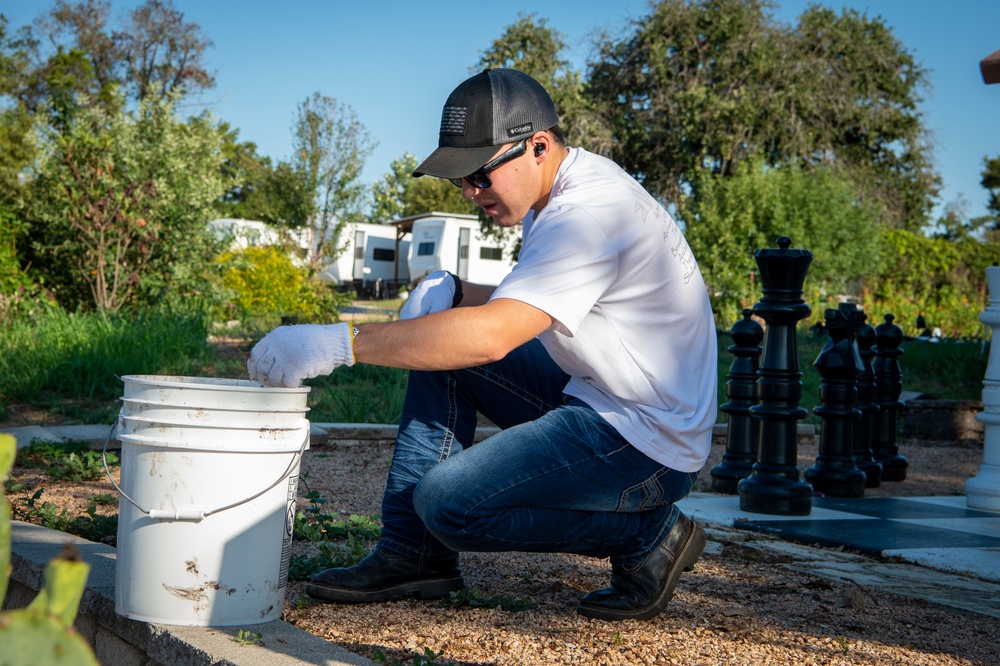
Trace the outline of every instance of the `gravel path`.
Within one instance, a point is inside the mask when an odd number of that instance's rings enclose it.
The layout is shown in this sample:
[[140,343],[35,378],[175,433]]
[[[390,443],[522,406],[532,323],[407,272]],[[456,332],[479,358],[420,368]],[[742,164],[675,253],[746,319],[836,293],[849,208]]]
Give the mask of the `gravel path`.
[[[998,664],[997,620],[847,582],[833,582],[781,566],[789,559],[753,545],[771,536],[711,531],[713,541],[694,571],[683,575],[668,610],[655,620],[613,623],[583,618],[575,612],[576,603],[585,592],[606,585],[610,569],[607,561],[563,554],[464,554],[462,560],[467,587],[479,586],[480,597],[535,604],[531,610],[512,610],[416,600],[360,605],[315,604],[305,595],[303,582],[292,582],[288,588],[285,619],[360,655],[389,664],[418,664],[415,656],[438,665],[627,664],[741,665],[748,664],[917,664]],[[392,449],[389,444],[319,446],[305,454],[299,500],[303,509],[310,506],[303,495],[311,488],[327,501],[322,511],[344,514],[377,514]],[[965,480],[977,472],[982,450],[903,445],[900,450],[911,462],[907,481],[867,491],[868,496],[962,495]],[[108,481],[51,484],[32,472],[14,469],[20,480],[28,485],[46,482],[42,499],[79,514],[93,496],[114,492]],[[724,449],[718,445],[695,487],[702,492],[710,488],[709,468],[719,462]],[[801,470],[815,461],[815,447],[799,446]],[[296,542],[296,553],[305,553],[313,546]]]
[[[961,613],[952,609],[847,583],[837,583],[782,568],[782,558],[740,543],[769,537],[740,534],[738,538],[712,543],[694,571],[683,575],[669,609],[655,620],[613,623],[583,618],[575,612],[577,600],[590,589],[606,586],[610,568],[608,562],[564,554],[464,554],[462,560],[467,587],[479,586],[484,596],[534,602],[538,608],[520,611],[447,605],[429,600],[359,605],[312,604],[305,596],[303,583],[294,583],[289,589],[286,618],[303,628],[371,659],[380,651],[389,663],[413,663],[414,654],[443,653],[434,663],[515,665],[534,664],[734,664],[998,664],[995,618]],[[373,446],[331,447],[313,451],[304,465],[308,485],[330,500],[324,510],[364,514],[377,513],[392,446]],[[965,480],[975,474],[983,456],[981,450],[904,445],[901,452],[910,459],[909,480],[867,491],[869,496],[961,495]],[[722,447],[717,446],[695,489],[708,490],[711,479],[707,471],[721,459]],[[815,447],[799,447],[802,470],[815,461]]]

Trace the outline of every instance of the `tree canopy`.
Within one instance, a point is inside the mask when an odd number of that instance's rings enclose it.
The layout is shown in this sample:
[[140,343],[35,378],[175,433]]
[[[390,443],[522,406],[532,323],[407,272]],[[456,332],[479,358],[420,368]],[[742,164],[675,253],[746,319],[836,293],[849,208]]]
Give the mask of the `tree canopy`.
[[769,3],[763,0],[663,0],[633,24],[634,30],[623,39],[603,39],[597,61],[590,65],[588,89],[617,140],[611,155],[663,200],[676,201],[704,164],[721,175],[731,175],[740,161],[757,154],[773,165],[795,161],[804,166],[827,164],[840,168],[863,196],[881,204],[883,224],[917,230],[925,225],[939,181],[931,169],[927,135],[918,110],[927,75],[881,20],[846,10],[840,14],[815,5],[805,10],[796,26],[782,26],[771,17]]
[[351,107],[339,103],[333,98],[315,93],[298,106],[292,129],[293,166],[305,184],[305,191],[315,198],[309,224],[313,238],[313,262],[318,263],[333,252],[339,233],[344,226],[361,220],[368,193],[360,179],[365,162],[376,144]]
[[53,100],[61,100],[61,106],[72,103],[76,93],[86,93],[85,99],[106,104],[118,100],[117,92],[123,93],[125,100],[137,103],[151,96],[178,98],[214,87],[214,77],[204,63],[205,50],[213,44],[205,37],[197,24],[185,21],[182,13],[174,8],[171,0],[148,0],[127,13],[115,24],[111,15],[111,4],[106,0],[85,0],[74,4],[61,0],[56,0],[51,9],[37,18],[33,25],[24,27],[21,42],[31,59],[31,66],[22,73],[24,80],[17,95],[32,111]]
[[[580,72],[567,61],[565,37],[538,14],[522,14],[487,44],[469,71],[512,66],[537,78],[551,93],[569,143],[613,158],[679,214],[720,310],[752,300],[752,253],[783,234],[817,254],[809,282],[814,294],[850,292],[863,282],[879,300],[922,279],[913,248],[935,252],[949,243],[963,250],[935,269],[935,288],[919,292],[937,303],[972,303],[983,286],[975,277],[1000,233],[1000,157],[984,160],[981,183],[989,194],[988,216],[970,221],[961,202],[951,202],[938,220],[929,220],[940,186],[921,109],[928,86],[927,71],[878,15],[811,5],[791,25],[777,21],[769,0],[658,0],[620,32],[597,37],[591,59]],[[212,291],[212,243],[204,224],[214,216],[263,220],[288,230],[311,230],[316,264],[327,261],[342,227],[363,219],[376,222],[433,211],[478,213],[447,180],[410,177],[417,159],[404,152],[372,186],[361,177],[376,142],[350,106],[320,91],[300,102],[291,120],[291,156],[285,161],[265,156],[232,125],[208,114],[182,119],[177,108],[216,85],[209,63],[211,40],[167,0],[146,0],[114,16],[110,0],[54,0],[30,25],[14,30],[0,14],[0,276],[4,289],[23,283],[29,272],[54,288],[64,306],[113,309]],[[503,232],[481,216],[485,232],[502,238]]]

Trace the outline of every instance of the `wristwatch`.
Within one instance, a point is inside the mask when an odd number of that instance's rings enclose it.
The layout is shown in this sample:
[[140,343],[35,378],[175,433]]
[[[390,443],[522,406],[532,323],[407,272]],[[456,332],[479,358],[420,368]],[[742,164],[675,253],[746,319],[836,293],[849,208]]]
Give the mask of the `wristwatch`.
[[452,308],[456,307],[459,305],[463,298],[462,282],[460,278],[453,273],[449,272],[455,283],[455,293],[453,299]]

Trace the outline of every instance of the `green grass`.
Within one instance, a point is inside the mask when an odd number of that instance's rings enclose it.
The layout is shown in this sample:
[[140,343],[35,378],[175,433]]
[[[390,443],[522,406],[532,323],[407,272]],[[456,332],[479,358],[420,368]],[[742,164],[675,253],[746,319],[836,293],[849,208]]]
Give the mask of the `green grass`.
[[[960,340],[931,343],[915,340],[906,340],[899,346],[903,353],[898,359],[902,375],[903,391],[924,394],[938,399],[961,400],[980,400],[988,360],[989,342]],[[799,405],[810,412],[804,422],[819,423],[819,418],[812,411],[819,403],[819,390],[822,379],[813,365],[827,341],[826,337],[813,337],[800,330],[797,339],[798,364],[802,377],[802,398]],[[728,333],[719,337],[718,396],[720,406],[728,401],[726,394],[727,375],[734,359],[726,348],[733,343]],[[726,421],[727,415],[720,410],[719,421]]]
[[[56,443],[42,441],[35,439],[27,446],[17,451],[16,462],[17,466],[43,470],[47,476],[53,479],[74,482],[96,480],[105,477],[104,463],[101,452],[92,450],[87,442],[69,441]],[[109,467],[117,466],[120,462],[114,453],[107,452],[104,457]]]
[[[180,375],[246,378],[244,353],[253,347],[253,339],[240,340],[221,350],[209,343],[210,321],[197,311],[183,312],[161,309],[132,315],[69,314],[58,311],[41,314],[30,320],[18,320],[0,331],[0,420],[9,420],[24,406],[43,411],[66,422],[112,423],[120,407],[121,376],[128,374]],[[403,370],[358,364],[306,382],[312,389],[309,397],[310,419],[317,422],[372,423],[398,423],[408,374]],[[932,395],[942,399],[980,399],[989,346],[976,341],[945,341],[935,344],[907,340],[900,358],[904,390]],[[825,343],[825,339],[809,337],[800,326],[798,354],[803,387],[801,406],[810,412],[809,420],[817,421],[811,410],[818,404],[820,377],[812,365]],[[719,404],[724,404],[727,375],[733,359],[727,350],[732,341],[727,333],[720,335],[718,364]]]
[[18,319],[0,331],[0,395],[5,402],[53,405],[67,400],[99,402],[117,398],[121,391],[120,376],[127,374],[188,374],[200,372],[215,360],[214,351],[208,341],[208,319],[199,313],[181,313],[164,310],[139,313],[132,316],[113,314],[75,314],[53,309],[30,319]]
[[358,364],[350,367],[339,368],[328,376],[311,379],[306,382],[312,389],[309,397],[310,419],[317,422],[396,424],[400,420],[408,373],[400,369]]

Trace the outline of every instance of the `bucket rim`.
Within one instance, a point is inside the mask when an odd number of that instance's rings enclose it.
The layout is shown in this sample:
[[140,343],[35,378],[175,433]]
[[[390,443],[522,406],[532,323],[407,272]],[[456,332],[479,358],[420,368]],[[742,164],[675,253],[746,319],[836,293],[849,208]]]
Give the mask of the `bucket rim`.
[[[202,442],[194,443],[187,441],[174,441],[160,437],[122,433],[116,433],[116,437],[121,443],[153,448],[191,450],[197,450],[209,452],[279,454],[295,453],[303,449],[301,440],[283,443],[277,440],[258,440],[248,444],[245,440],[240,440],[230,443],[217,441],[209,443]],[[309,438],[308,429],[304,429],[304,437]]]
[[240,379],[167,375],[125,375],[120,378],[124,383],[163,388],[193,388],[209,390],[216,390],[248,392],[272,392],[282,394],[308,393],[311,387],[303,386],[294,388],[276,387],[268,387],[258,382],[247,379]]
[[237,432],[284,431],[290,431],[301,430],[309,426],[309,420],[303,418],[299,423],[292,425],[268,425],[264,426],[258,425],[248,426],[229,424],[195,423],[187,422],[177,422],[165,420],[158,420],[123,414],[119,414],[120,419],[124,422],[136,424],[140,427],[154,429],[166,428],[170,430],[180,428],[195,430],[224,430]]
[[283,409],[267,410],[256,408],[225,407],[209,406],[190,406],[176,405],[155,401],[145,400],[138,398],[120,396],[119,399],[122,403],[140,405],[145,405],[157,408],[172,410],[185,411],[228,412],[238,412],[242,413],[253,412],[264,414],[305,414],[310,411],[310,407],[306,407],[295,409]]

